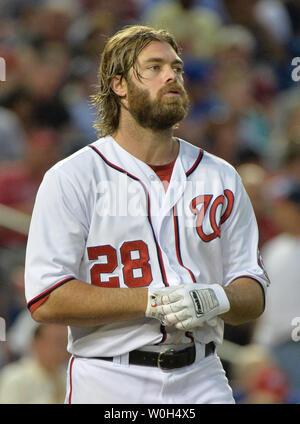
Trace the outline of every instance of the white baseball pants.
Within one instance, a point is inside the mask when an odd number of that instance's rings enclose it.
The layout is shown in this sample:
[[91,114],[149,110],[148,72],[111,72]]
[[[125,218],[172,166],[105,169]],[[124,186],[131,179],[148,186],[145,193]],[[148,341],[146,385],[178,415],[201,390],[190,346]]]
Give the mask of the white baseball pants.
[[160,368],[128,364],[128,355],[114,358],[113,362],[97,359],[82,358],[73,356],[70,360],[67,379],[67,389],[65,403],[76,404],[220,404],[235,403],[221,361],[217,355],[213,354],[190,365],[176,370],[162,371]]

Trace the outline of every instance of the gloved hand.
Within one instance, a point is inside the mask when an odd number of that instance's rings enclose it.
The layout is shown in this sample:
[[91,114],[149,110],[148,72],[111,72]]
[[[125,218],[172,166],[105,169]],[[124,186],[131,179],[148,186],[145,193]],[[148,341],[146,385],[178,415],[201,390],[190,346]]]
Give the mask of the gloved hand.
[[148,287],[148,299],[147,308],[145,312],[145,316],[149,318],[154,318],[158,320],[163,324],[165,325],[163,312],[162,311],[161,307],[157,306],[162,304],[162,298],[166,293],[170,293],[170,291],[174,288],[168,287],[169,288],[155,289],[150,287],[149,289]]
[[221,285],[217,284],[186,284],[180,286],[168,288],[160,290],[153,290],[150,296],[152,300],[148,305],[147,312],[151,317],[159,319],[164,325],[173,326],[180,330],[188,331],[202,326],[206,322],[211,326],[216,325],[217,321],[215,318],[219,315],[226,312],[230,309],[229,301],[225,292]]

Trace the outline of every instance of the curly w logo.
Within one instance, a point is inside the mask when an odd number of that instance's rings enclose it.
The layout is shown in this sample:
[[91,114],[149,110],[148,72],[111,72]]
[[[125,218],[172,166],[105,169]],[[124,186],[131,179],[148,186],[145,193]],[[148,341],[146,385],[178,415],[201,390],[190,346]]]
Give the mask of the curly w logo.
[[[218,237],[221,237],[221,226],[229,217],[232,211],[234,203],[234,197],[233,193],[229,190],[225,190],[223,195],[218,196],[217,198],[213,199],[213,195],[208,194],[195,197],[190,204],[190,208],[193,214],[197,216],[196,223],[196,229],[199,236],[204,242],[209,242],[213,240]],[[210,223],[211,230],[212,230],[209,234],[205,232],[203,225],[204,225],[204,220],[207,215]],[[225,208],[222,214],[220,214],[221,210]],[[217,212],[220,206],[219,214]]]

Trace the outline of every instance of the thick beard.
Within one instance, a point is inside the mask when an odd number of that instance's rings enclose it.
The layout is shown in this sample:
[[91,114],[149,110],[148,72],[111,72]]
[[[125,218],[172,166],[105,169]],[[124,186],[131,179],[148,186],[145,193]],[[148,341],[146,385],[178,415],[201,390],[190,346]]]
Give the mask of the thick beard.
[[[146,89],[142,89],[136,86],[132,81],[128,81],[128,109],[139,125],[144,128],[148,128],[156,131],[160,131],[169,129],[182,120],[187,114],[189,102],[187,94],[183,87],[176,83],[172,83],[165,87],[159,91],[155,100],[151,101],[149,93]],[[162,96],[171,89],[177,89],[181,94],[181,96],[167,97]]]

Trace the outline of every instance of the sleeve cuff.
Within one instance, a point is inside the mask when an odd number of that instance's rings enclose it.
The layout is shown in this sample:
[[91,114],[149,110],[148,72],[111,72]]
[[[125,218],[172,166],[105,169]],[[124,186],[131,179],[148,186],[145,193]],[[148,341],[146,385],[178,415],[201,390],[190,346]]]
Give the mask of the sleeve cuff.
[[57,283],[53,286],[49,288],[45,291],[40,294],[27,303],[27,307],[29,310],[31,314],[42,304],[45,302],[51,293],[53,291],[59,287],[70,281],[76,279],[73,277],[69,277]]

